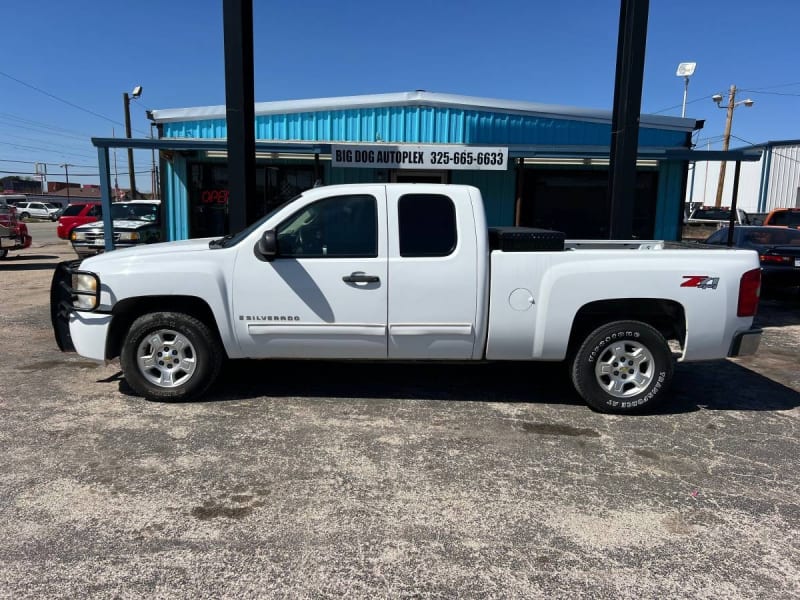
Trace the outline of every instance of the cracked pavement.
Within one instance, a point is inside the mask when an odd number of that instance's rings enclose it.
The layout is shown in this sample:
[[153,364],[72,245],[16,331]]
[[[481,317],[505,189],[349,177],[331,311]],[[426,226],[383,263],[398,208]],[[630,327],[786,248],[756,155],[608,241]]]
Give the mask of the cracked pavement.
[[573,392],[564,368],[554,364],[432,365],[375,365],[288,361],[230,363],[205,401],[185,404],[150,403],[132,394],[115,364],[101,365],[57,350],[49,327],[48,294],[52,265],[72,256],[62,245],[33,248],[0,264],[3,351],[0,355],[0,587],[1,598],[78,597],[350,598],[487,598],[800,597],[800,374],[800,298],[788,296],[764,300],[758,319],[766,333],[756,357],[677,366],[671,401],[657,414],[633,417],[601,415],[588,409]]

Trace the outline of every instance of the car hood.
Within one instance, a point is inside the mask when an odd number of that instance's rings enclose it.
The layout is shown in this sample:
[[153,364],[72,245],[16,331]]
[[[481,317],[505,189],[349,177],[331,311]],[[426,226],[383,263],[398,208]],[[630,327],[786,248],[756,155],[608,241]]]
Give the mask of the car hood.
[[[133,230],[140,229],[151,226],[158,226],[158,222],[150,221],[121,219],[119,220],[114,220],[112,224],[114,229],[124,229]],[[103,220],[93,222],[82,225],[75,228],[76,231],[86,231],[103,230]]]
[[85,259],[81,265],[82,269],[91,269],[96,267],[110,264],[117,261],[125,261],[145,259],[149,259],[157,256],[160,260],[172,255],[203,251],[212,251],[209,247],[209,241],[214,238],[194,239],[141,245],[119,249],[101,254]]

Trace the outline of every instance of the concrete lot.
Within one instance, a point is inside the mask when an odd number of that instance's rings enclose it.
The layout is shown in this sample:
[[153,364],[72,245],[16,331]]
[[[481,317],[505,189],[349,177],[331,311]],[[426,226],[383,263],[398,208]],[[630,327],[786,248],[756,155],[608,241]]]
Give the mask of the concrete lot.
[[581,404],[559,365],[423,366],[278,362],[230,364],[206,401],[186,404],[154,404],[132,395],[115,365],[101,366],[56,349],[49,326],[48,289],[53,264],[72,256],[64,242],[33,248],[0,263],[0,340],[0,597],[225,597],[486,598],[576,597],[597,598],[800,598],[800,303],[795,296],[764,301],[759,319],[767,329],[760,353],[747,359],[678,366],[672,402],[659,414],[637,417],[600,416]]

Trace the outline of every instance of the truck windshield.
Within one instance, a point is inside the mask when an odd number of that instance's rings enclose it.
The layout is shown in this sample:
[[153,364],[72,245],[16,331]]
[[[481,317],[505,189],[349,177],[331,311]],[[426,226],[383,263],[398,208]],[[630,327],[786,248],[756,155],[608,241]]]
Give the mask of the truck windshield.
[[111,207],[111,218],[114,220],[136,220],[149,221],[153,222],[157,220],[158,212],[158,205],[153,204],[114,203]]

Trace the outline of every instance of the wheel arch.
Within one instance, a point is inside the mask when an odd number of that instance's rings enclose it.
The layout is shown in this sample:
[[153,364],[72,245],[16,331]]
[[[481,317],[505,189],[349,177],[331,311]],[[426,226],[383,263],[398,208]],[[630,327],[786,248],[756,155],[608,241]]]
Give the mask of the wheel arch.
[[582,306],[577,312],[571,328],[568,345],[568,355],[572,356],[586,337],[597,328],[607,323],[624,320],[644,322],[659,331],[666,340],[676,340],[683,349],[686,338],[686,319],[684,306],[673,300],[650,298],[627,298],[595,301]]
[[112,319],[106,341],[105,358],[109,360],[119,356],[125,337],[133,322],[139,317],[145,314],[157,312],[177,312],[190,315],[204,323],[213,331],[219,344],[227,357],[227,351],[221,337],[219,326],[212,310],[208,303],[199,297],[178,295],[166,295],[164,296],[152,296],[129,298],[122,300],[115,304],[112,310]]

